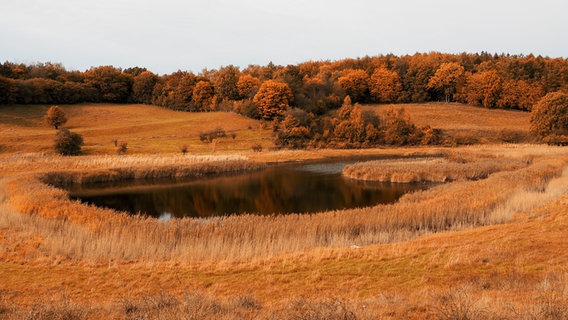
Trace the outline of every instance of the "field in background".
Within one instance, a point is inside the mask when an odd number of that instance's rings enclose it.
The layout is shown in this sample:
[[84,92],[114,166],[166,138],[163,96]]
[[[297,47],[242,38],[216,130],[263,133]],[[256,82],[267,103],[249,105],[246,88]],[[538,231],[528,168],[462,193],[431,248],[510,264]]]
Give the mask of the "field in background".
[[[260,122],[232,113],[219,112],[199,113],[177,112],[168,109],[145,105],[129,105],[87,104],[77,105],[61,106],[70,120],[63,126],[82,135],[85,143],[83,149],[85,154],[116,154],[115,140],[128,143],[128,153],[179,153],[180,146],[187,145],[190,152],[197,153],[230,152],[247,151],[257,144],[267,148],[272,146],[271,130],[260,129]],[[0,152],[51,152],[56,130],[45,125],[43,118],[49,106],[29,105],[0,106],[0,129],[2,136],[0,143]],[[201,141],[199,134],[221,128],[225,130],[227,137],[220,140],[216,144]]]
[[[428,147],[364,150],[321,150],[267,151],[272,145],[271,130],[261,128],[261,123],[230,113],[183,113],[142,105],[81,105],[63,107],[70,119],[66,127],[85,136],[85,157],[57,157],[50,150],[55,130],[44,125],[42,119],[47,106],[18,106],[0,108],[0,318],[85,318],[238,319],[563,319],[568,318],[568,194],[567,148],[532,145],[481,145],[456,148]],[[103,209],[90,208],[67,200],[63,191],[38,183],[37,176],[56,171],[52,179],[64,178],[66,170],[71,170],[70,180],[111,179],[117,174],[141,176],[176,173],[174,165],[210,170],[209,162],[239,167],[246,158],[262,162],[291,161],[371,154],[444,156],[451,163],[442,174],[459,181],[405,197],[399,205],[282,219],[249,217],[221,219],[208,223],[200,221],[177,221],[168,225],[152,220],[134,219]],[[414,123],[443,129],[465,142],[492,142],[511,134],[527,137],[529,113],[491,110],[453,104],[403,105]],[[235,135],[213,145],[199,141],[199,133],[220,127]],[[414,174],[424,180],[438,180],[438,176],[424,177],[436,163],[427,163],[420,167],[401,167],[393,170],[422,170]],[[113,140],[127,141],[130,155],[116,156]],[[190,153],[204,156],[181,156],[177,146],[187,143]],[[373,178],[376,167],[361,166],[363,175]],[[263,152],[251,152],[251,146],[259,143],[265,147]],[[389,105],[363,107],[383,112]],[[107,223],[97,223],[106,217],[115,217]],[[397,179],[415,179],[413,174]],[[193,239],[204,239],[196,246]]]
[[413,123],[419,126],[428,126],[441,129],[450,136],[454,137],[459,144],[495,143],[506,142],[511,142],[515,143],[532,141],[529,132],[530,113],[518,111],[489,109],[454,103],[423,103],[425,104],[367,105],[362,109],[376,111],[379,115],[390,108],[404,108]]

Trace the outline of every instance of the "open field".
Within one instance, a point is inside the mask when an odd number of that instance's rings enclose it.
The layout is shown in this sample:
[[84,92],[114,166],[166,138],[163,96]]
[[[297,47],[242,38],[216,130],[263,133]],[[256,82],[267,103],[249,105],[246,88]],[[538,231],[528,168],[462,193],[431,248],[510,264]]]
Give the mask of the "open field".
[[[114,140],[128,143],[128,154],[179,153],[180,146],[187,145],[189,150],[195,153],[236,152],[250,150],[251,146],[258,144],[265,147],[271,146],[271,131],[261,129],[259,122],[231,113],[218,112],[200,113],[179,112],[153,106],[141,105],[130,105],[88,104],[61,106],[70,120],[63,126],[84,136],[85,145],[83,149],[86,154],[115,154],[117,148],[114,144]],[[0,111],[0,129],[4,138],[0,144],[0,152],[51,152],[56,130],[46,125],[43,118],[49,106],[27,105],[1,106]],[[217,129],[223,128],[229,136],[215,144],[200,142],[199,134]]]
[[423,104],[371,105],[364,106],[364,110],[372,110],[380,114],[392,107],[397,108],[404,108],[413,123],[419,126],[428,126],[441,129],[447,134],[452,137],[460,144],[492,143],[509,142],[515,143],[532,141],[528,131],[530,119],[530,113],[518,111],[487,109],[454,103],[427,103]]
[[[78,157],[55,157],[50,150],[52,129],[41,125],[41,111],[16,107],[0,111],[0,127],[6,134],[0,157],[0,318],[69,318],[254,319],[565,319],[568,315],[568,149],[530,144],[499,144],[446,148],[410,148],[358,150],[250,151],[251,144],[259,143],[271,147],[270,131],[259,129],[260,123],[230,113],[186,114],[146,106],[65,106],[71,129],[85,135],[87,155]],[[201,174],[262,168],[266,163],[352,156],[373,155],[438,157],[434,160],[378,161],[359,164],[360,178],[383,180],[387,171],[389,180],[452,181],[429,189],[403,196],[398,203],[367,208],[302,215],[259,217],[254,215],[203,220],[181,219],[165,223],[70,201],[64,191],[44,183],[63,185],[67,183]],[[485,110],[464,106],[436,104],[424,106],[430,109],[432,122],[418,116],[420,106],[404,106],[415,122],[455,131],[456,135],[487,139],[501,128],[528,133],[523,113]],[[238,137],[218,142],[214,155],[198,138],[199,132],[214,128],[220,124],[228,132],[236,132]],[[127,156],[115,156],[112,139],[122,132],[132,148]],[[444,115],[451,106],[469,111],[452,119]],[[190,146],[191,155],[181,155],[175,148],[182,140]],[[106,123],[93,120],[99,107]],[[78,119],[88,113],[92,120]]]

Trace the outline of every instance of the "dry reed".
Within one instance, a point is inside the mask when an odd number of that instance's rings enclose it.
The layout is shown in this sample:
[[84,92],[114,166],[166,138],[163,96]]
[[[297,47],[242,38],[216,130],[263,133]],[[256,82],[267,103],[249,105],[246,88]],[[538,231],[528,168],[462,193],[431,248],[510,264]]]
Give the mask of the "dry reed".
[[[211,261],[268,258],[287,253],[302,252],[309,249],[325,247],[345,247],[407,240],[423,234],[476,226],[507,220],[502,214],[496,214],[499,208],[507,207],[515,196],[528,192],[543,193],[559,184],[554,179],[568,172],[564,169],[568,159],[560,157],[541,157],[533,160],[531,164],[525,163],[520,169],[493,173],[485,179],[448,183],[423,191],[403,196],[398,203],[368,208],[310,214],[294,214],[283,216],[259,216],[251,215],[218,217],[207,219],[174,219],[164,223],[155,219],[131,216],[70,201],[64,191],[39,182],[36,176],[14,176],[1,182],[7,193],[6,202],[17,211],[33,214],[20,220],[20,227],[37,231],[45,241],[44,248],[50,255],[61,255],[72,259],[105,260],[138,260]],[[71,173],[69,181],[84,181],[84,176],[76,177]],[[58,218],[51,223],[43,217]],[[15,224],[5,220],[4,225]]]
[[460,180],[475,180],[487,178],[490,174],[501,171],[509,171],[518,169],[530,164],[531,158],[496,158],[496,157],[472,159],[472,157],[466,157],[453,155],[452,157],[402,160],[381,160],[362,162],[347,166],[343,171],[343,175],[350,178],[359,180],[403,183],[420,182],[444,182]]

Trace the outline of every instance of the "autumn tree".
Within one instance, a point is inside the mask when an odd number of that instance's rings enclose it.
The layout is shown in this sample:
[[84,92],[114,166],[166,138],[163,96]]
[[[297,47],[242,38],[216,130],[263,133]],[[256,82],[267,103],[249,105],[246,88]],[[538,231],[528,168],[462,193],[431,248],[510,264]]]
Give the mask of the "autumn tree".
[[215,88],[215,92],[219,98],[224,99],[234,100],[238,100],[240,96],[237,84],[239,80],[239,75],[240,71],[237,67],[231,65],[221,68],[213,75],[213,84]]
[[57,129],[62,125],[68,121],[67,117],[64,111],[58,106],[53,106],[48,109],[48,110],[45,116],[45,120],[49,125],[55,127],[53,128]]
[[[201,111],[201,101],[198,101],[197,105],[192,103],[194,95],[196,84],[200,81],[198,77],[192,73],[183,73],[174,89],[173,94],[173,108],[177,110],[194,111]],[[204,98],[200,96],[198,100]],[[208,96],[213,94],[209,93]]]
[[435,90],[441,92],[445,98],[445,102],[449,102],[452,101],[453,96],[457,91],[459,87],[463,85],[464,77],[465,73],[464,71],[464,67],[457,63],[453,62],[447,63],[442,63],[435,73],[430,79],[428,83],[428,89]]
[[12,79],[6,78],[2,76],[0,76],[0,104],[5,104],[12,103],[16,102],[17,96],[17,87],[16,83],[17,82]]
[[57,132],[54,147],[57,152],[62,155],[79,155],[81,152],[81,148],[83,144],[83,139],[81,135],[76,133],[71,132],[67,129],[63,128]]
[[531,115],[531,131],[539,138],[550,143],[564,144],[568,144],[568,93],[560,91],[556,92],[550,93],[543,97],[533,108]]
[[465,90],[465,96],[468,103],[476,105],[480,105],[486,108],[494,108],[499,100],[502,87],[502,79],[496,71],[492,70],[476,73],[469,77]]
[[92,68],[85,72],[85,82],[97,90],[99,95],[98,99],[103,102],[126,102],[130,94],[132,83],[132,76],[122,73],[121,70],[112,66],[102,66],[100,67]]
[[150,104],[152,103],[152,96],[155,84],[157,83],[159,79],[156,75],[151,72],[147,71],[143,71],[137,75],[133,77],[132,92],[132,101],[137,103]]
[[353,102],[362,102],[366,99],[369,88],[368,84],[369,80],[368,74],[363,70],[348,70],[344,76],[338,78],[338,83],[345,92],[346,94],[350,96]]
[[259,89],[262,82],[257,78],[249,74],[245,74],[240,76],[236,84],[239,95],[241,99],[252,99]]
[[356,147],[375,145],[381,137],[379,125],[379,118],[372,112],[364,112],[358,104],[353,105],[349,97],[347,95],[341,108],[337,110],[337,116],[334,122],[333,137],[335,145],[342,147]]
[[508,109],[516,109],[530,111],[532,107],[543,95],[542,87],[536,83],[530,84],[523,80],[509,80],[502,83],[502,91],[500,95],[500,98],[497,102],[497,107]]
[[304,148],[309,140],[311,134],[309,126],[313,118],[304,111],[296,108],[287,112],[283,120],[278,123],[276,130],[277,132],[275,142],[276,146],[286,147],[295,149]]
[[397,109],[397,110],[393,109],[388,110],[383,118],[384,134],[384,143],[391,145],[408,145],[419,144],[422,140],[422,131],[411,122],[410,118],[403,108]]
[[291,90],[286,83],[279,82],[272,80],[268,80],[263,83],[254,97],[253,100],[257,107],[261,118],[265,120],[273,120],[282,117],[290,105],[293,100],[293,95]]
[[201,80],[203,81],[198,81],[193,90],[193,95],[192,99],[195,111],[212,111],[212,100],[214,96],[214,88],[212,84],[208,81]]
[[385,68],[377,68],[369,80],[369,85],[370,93],[376,102],[387,103],[396,102],[400,95],[402,90],[402,86],[401,84],[399,75],[395,72],[389,70]]

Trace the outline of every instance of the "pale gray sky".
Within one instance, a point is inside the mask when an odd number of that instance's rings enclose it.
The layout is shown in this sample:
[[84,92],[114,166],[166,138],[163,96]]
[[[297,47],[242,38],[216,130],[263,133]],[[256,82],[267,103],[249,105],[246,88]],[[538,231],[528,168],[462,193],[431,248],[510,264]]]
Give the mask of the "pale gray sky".
[[0,0],[0,62],[8,61],[20,63],[60,62],[68,69],[85,70],[92,66],[111,65],[124,68],[134,66],[145,67],[158,74],[170,73],[179,69],[198,72],[205,68],[214,69],[231,64],[244,67],[250,64],[294,64],[310,60],[330,60],[391,53],[399,55],[433,51],[452,53],[488,51],[492,53],[533,54],[554,57],[568,57],[568,0],[479,0],[475,1],[443,0],[390,0],[386,1],[354,0],[344,1],[326,0],[210,0],[194,1],[172,0]]

